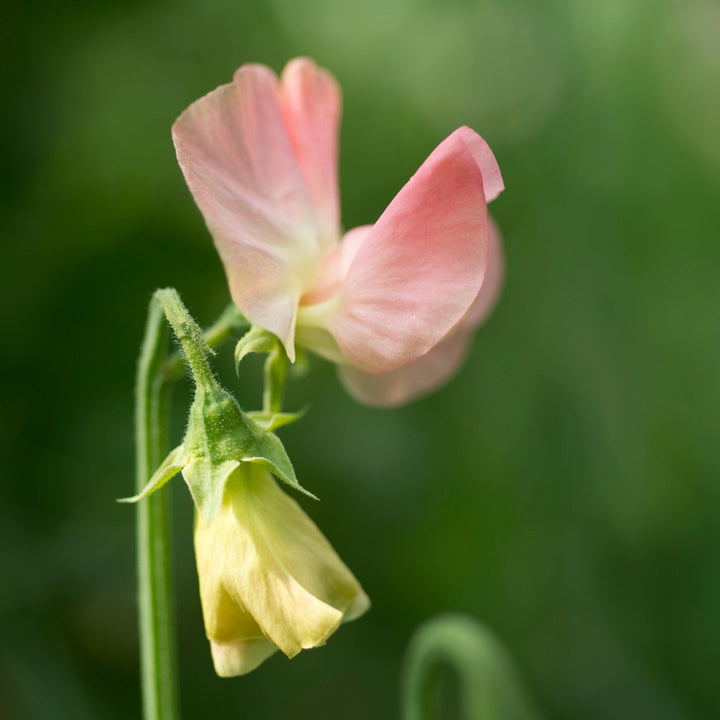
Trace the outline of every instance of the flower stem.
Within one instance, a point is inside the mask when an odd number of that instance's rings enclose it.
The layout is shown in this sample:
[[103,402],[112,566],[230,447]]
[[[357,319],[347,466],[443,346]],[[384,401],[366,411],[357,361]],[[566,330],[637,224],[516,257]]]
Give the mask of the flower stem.
[[[249,324],[232,302],[223,312],[214,324],[205,331],[204,338],[208,346],[215,347],[231,336],[232,332],[238,332],[247,328]],[[175,352],[165,361],[162,367],[162,374],[166,381],[172,381],[179,377],[186,365],[186,359],[182,352]]]
[[263,412],[270,414],[280,413],[282,408],[282,396],[287,374],[288,360],[284,348],[276,341],[275,348],[269,353],[264,366]]
[[[175,643],[169,490],[167,486],[137,504],[137,554],[141,677],[144,720],[177,720],[179,716],[179,691]],[[154,297],[150,305],[145,333],[137,371],[136,390],[136,486],[139,493],[166,454],[168,437],[169,385],[162,371],[168,351],[168,330],[160,303]]]

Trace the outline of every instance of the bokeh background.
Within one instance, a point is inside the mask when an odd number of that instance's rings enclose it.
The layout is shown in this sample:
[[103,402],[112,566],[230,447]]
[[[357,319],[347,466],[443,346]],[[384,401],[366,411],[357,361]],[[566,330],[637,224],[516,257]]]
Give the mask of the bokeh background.
[[[463,610],[483,620],[503,638],[546,718],[679,720],[717,717],[720,710],[720,448],[720,242],[720,5],[714,0],[432,0],[112,1],[5,0],[0,27],[1,273],[0,716],[9,720],[139,718],[133,511],[113,501],[132,489],[132,383],[147,303],[155,287],[174,285],[201,323],[209,324],[229,300],[222,269],[175,161],[169,125],[188,103],[228,79],[241,63],[259,60],[279,70],[290,57],[308,54],[333,71],[344,88],[341,165],[343,219],[346,227],[373,221],[435,145],[460,124],[469,124],[487,139],[500,161],[508,190],[491,206],[505,239],[508,269],[503,301],[479,333],[463,371],[440,393],[392,413],[359,407],[343,393],[331,367],[319,360],[289,392],[289,407],[313,403],[306,420],[281,432],[303,484],[322,498],[320,503],[301,502],[360,578],[375,604],[368,616],[341,629],[325,647],[289,661],[276,656],[247,678],[221,681],[214,676],[202,627],[191,539],[192,506],[181,481],[173,489],[182,701],[185,717],[383,720],[399,717],[397,689],[403,652],[415,626],[438,612]],[[249,408],[259,403],[257,364],[237,384],[227,348],[217,367]],[[187,385],[176,392],[176,432],[182,431]]]

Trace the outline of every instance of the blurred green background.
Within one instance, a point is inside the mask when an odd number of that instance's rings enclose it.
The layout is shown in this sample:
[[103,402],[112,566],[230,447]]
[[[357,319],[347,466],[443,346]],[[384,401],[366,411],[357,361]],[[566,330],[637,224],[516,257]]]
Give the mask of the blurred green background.
[[[290,390],[289,407],[313,403],[307,419],[281,433],[303,484],[323,500],[302,503],[361,580],[375,603],[368,616],[339,630],[324,649],[304,653],[291,662],[276,656],[247,678],[219,681],[213,673],[202,627],[191,539],[192,507],[182,482],[174,481],[180,660],[185,718],[397,719],[400,661],[414,626],[440,611],[464,611],[484,620],[504,639],[547,718],[674,720],[717,717],[720,710],[720,450],[720,281],[720,5],[714,0],[477,0],[280,0],[76,1],[6,0],[0,27],[2,307],[2,383],[0,519],[0,716],[13,720],[139,717],[133,511],[113,500],[132,491],[132,383],[147,303],[155,287],[175,285],[198,320],[208,325],[229,301],[221,266],[176,164],[168,131],[187,104],[230,78],[240,64],[258,60],[278,70],[294,55],[309,55],[336,74],[344,89],[341,165],[343,219],[347,227],[373,221],[435,145],[460,124],[469,124],[491,143],[508,187],[491,208],[504,234],[509,269],[504,297],[478,335],[465,368],[443,391],[391,413],[359,407],[343,393],[331,367],[320,361]],[[259,404],[257,365],[236,385],[229,348],[220,357],[219,370],[249,407]],[[188,387],[177,392],[176,432],[181,431]]]

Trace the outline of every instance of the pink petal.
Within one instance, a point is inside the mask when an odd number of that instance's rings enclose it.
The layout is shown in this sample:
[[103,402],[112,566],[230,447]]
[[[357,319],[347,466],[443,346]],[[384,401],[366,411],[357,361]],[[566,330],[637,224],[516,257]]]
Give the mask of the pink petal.
[[245,65],[236,72],[233,83],[221,86],[191,105],[173,125],[173,137],[179,162],[191,192],[204,217],[226,270],[233,299],[247,319],[279,335],[292,359],[295,315],[299,298],[315,276],[319,255],[320,233],[312,200],[294,154],[281,114],[276,76],[262,65]]
[[482,174],[486,202],[489,203],[497,197],[504,189],[504,184],[499,167],[493,153],[483,138],[469,128],[463,127],[457,131],[468,146]]
[[495,307],[504,283],[505,273],[505,261],[501,235],[498,227],[492,217],[488,214],[488,254],[486,270],[482,285],[472,305],[461,321],[461,326],[473,329],[485,321]]
[[363,404],[380,407],[395,407],[427,394],[444,384],[457,372],[466,356],[475,328],[487,318],[497,302],[504,281],[505,265],[500,233],[494,221],[488,216],[489,226],[487,267],[482,286],[472,305],[455,328],[439,343],[424,355],[393,371],[377,374],[367,373],[351,366],[340,366],[339,373],[342,381],[351,396]]
[[389,372],[377,374],[367,373],[351,366],[339,366],[340,379],[350,395],[356,400],[367,405],[379,407],[395,407],[425,395],[442,385],[458,370],[467,353],[472,335],[470,330],[459,330],[420,357],[404,366]]
[[352,365],[367,372],[379,373],[394,370],[424,354],[448,333],[467,311],[481,287],[486,264],[488,225],[482,173],[470,146],[476,144],[474,132],[462,127],[440,144],[394,199],[364,240],[351,263],[341,294],[340,307],[332,322],[332,331],[341,349]]
[[301,299],[301,305],[307,306],[323,302],[338,293],[347,274],[350,266],[357,252],[373,226],[368,224],[351,229],[344,235],[340,244],[322,259],[317,277],[312,287]]
[[353,262],[360,248],[366,240],[374,225],[362,225],[354,228],[346,232],[343,237],[340,246],[341,262],[341,266],[343,278],[346,277]]
[[323,231],[321,244],[324,250],[331,250],[337,242],[339,225],[339,192],[337,171],[338,155],[338,133],[341,111],[341,91],[334,77],[307,58],[297,58],[287,64],[282,74],[280,86],[280,105],[287,132],[295,155],[315,206]]

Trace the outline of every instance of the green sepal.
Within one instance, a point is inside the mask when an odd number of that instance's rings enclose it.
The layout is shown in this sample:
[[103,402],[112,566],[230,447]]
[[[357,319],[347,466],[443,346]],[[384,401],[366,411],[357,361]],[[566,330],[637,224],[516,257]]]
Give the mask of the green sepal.
[[205,455],[192,458],[183,470],[183,476],[187,484],[195,504],[199,512],[208,523],[212,521],[221,506],[226,482],[234,470],[240,466],[239,459],[227,460],[220,463],[214,462]]
[[279,428],[293,423],[301,419],[307,413],[307,407],[295,413],[288,412],[279,412],[275,413],[260,411],[251,411],[247,413],[248,417],[254,421],[262,430],[273,432]]
[[293,467],[281,442],[274,434],[263,429],[244,413],[233,396],[214,382],[210,388],[198,388],[195,399],[190,410],[190,417],[184,443],[190,461],[183,470],[183,474],[199,511],[207,522],[211,522],[221,505],[226,481],[230,474],[244,462],[256,462],[263,465],[285,483],[311,497],[316,497],[299,485]]
[[262,430],[256,426],[259,436],[259,440],[257,445],[258,453],[253,457],[246,457],[243,461],[259,464],[290,486],[308,496],[317,500],[316,496],[302,487],[296,478],[293,466],[281,441],[275,434]]
[[236,372],[239,372],[239,366],[244,357],[252,353],[269,353],[274,350],[278,341],[275,335],[264,329],[253,325],[247,333],[241,337],[236,346],[235,351],[235,364]]
[[187,458],[184,445],[181,445],[172,450],[160,466],[154,473],[142,491],[134,496],[125,498],[118,499],[117,502],[126,503],[135,503],[152,494],[163,486],[179,472],[181,471],[187,462]]

